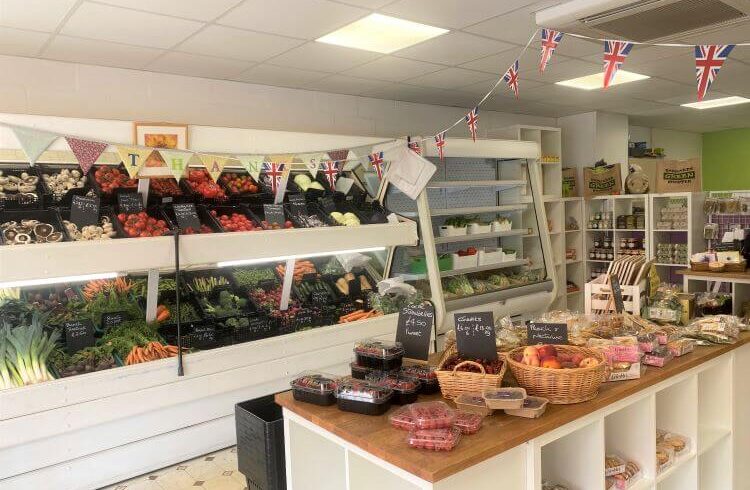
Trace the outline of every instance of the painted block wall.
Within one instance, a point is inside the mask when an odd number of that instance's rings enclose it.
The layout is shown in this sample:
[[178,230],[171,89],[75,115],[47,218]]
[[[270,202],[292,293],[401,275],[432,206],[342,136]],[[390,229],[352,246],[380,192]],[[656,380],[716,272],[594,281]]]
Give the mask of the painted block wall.
[[703,178],[703,190],[707,191],[728,190],[739,190],[750,189],[750,127],[740,129],[731,129],[703,134],[702,170]]

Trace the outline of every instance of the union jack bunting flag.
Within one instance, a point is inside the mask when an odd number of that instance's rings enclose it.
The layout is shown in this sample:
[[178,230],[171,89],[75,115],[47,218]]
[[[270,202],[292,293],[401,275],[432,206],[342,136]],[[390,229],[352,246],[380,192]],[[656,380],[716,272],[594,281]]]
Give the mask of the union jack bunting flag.
[[698,101],[702,101],[709,89],[711,85],[716,78],[720,69],[735,45],[696,45],[695,49],[697,88],[697,95]]
[[384,152],[380,151],[369,155],[368,157],[371,164],[373,166],[377,173],[379,180],[382,180],[383,176],[384,156]]
[[605,89],[611,84],[618,70],[619,70],[632,49],[633,43],[621,41],[604,41],[604,76],[603,85]]
[[516,98],[518,98],[519,92],[519,84],[518,75],[519,63],[517,59],[508,69],[504,75],[503,80],[507,83],[508,87],[512,89],[514,93]]
[[333,190],[335,189],[335,185],[340,172],[338,166],[338,162],[334,161],[327,161],[322,164],[322,168],[330,188]]
[[539,65],[539,69],[540,73],[543,73],[555,50],[563,37],[563,33],[561,32],[544,28],[541,31],[541,55]]
[[434,136],[436,146],[438,151],[439,159],[442,161],[444,158],[444,147],[446,142],[445,137],[445,132],[441,132]]
[[419,141],[411,141],[411,137],[409,136],[407,137],[408,147],[417,154],[420,155],[422,154],[422,149],[421,149]]
[[476,137],[478,126],[478,122],[479,118],[478,113],[478,107],[475,107],[465,115],[465,119],[467,123],[468,128],[472,136],[472,140],[476,142]]
[[284,167],[284,164],[271,163],[265,162],[267,163],[263,163],[262,172],[268,176],[270,183],[272,192],[275,194],[281,180]]

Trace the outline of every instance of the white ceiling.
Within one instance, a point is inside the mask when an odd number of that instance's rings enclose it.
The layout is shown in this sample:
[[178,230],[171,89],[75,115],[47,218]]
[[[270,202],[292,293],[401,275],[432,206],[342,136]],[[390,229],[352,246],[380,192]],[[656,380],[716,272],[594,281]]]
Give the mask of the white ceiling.
[[[237,0],[0,0],[0,53],[81,63],[111,66],[390,99],[466,107],[472,106],[516,57],[535,29],[534,12],[563,0]],[[629,113],[634,124],[698,131],[748,126],[750,105],[699,112],[678,105],[695,99],[694,62],[690,48],[635,47],[624,67],[628,70],[651,75],[652,79],[590,92],[557,86],[556,81],[595,73],[601,69],[601,43],[565,37],[545,75],[540,75],[536,66],[539,54],[537,40],[521,59],[521,100],[514,100],[504,86],[485,104],[486,109],[554,117],[593,110]],[[387,55],[317,43],[313,40],[375,11],[452,30],[447,34]],[[750,95],[750,47],[737,47],[714,84],[711,95]],[[750,39],[750,25],[738,25],[729,30],[735,43]]]

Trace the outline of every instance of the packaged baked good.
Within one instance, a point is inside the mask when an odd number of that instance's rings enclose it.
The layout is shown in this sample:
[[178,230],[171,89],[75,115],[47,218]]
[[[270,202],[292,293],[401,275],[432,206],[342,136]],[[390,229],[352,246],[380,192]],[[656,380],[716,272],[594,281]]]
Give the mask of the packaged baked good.
[[454,400],[458,409],[483,416],[487,416],[493,414],[493,409],[488,406],[481,393],[462,393]]
[[513,409],[505,409],[505,413],[508,415],[517,416],[527,418],[537,418],[542,416],[546,410],[546,407],[549,402],[547,398],[532,396],[528,396],[523,400],[523,404],[521,408]]
[[402,377],[416,380],[420,382],[420,392],[424,394],[431,394],[439,392],[440,390],[439,384],[436,373],[437,368],[435,366],[421,365],[409,365],[401,367],[399,373]]
[[657,473],[660,473],[671,466],[673,464],[675,456],[673,447],[660,442],[656,447]]
[[692,339],[683,338],[676,340],[672,341],[667,344],[667,347],[674,357],[678,357],[693,351],[695,343]]
[[671,352],[667,346],[658,346],[650,352],[645,354],[642,361],[646,365],[658,367],[662,367],[668,363],[674,357]]
[[450,451],[457,445],[460,439],[461,433],[460,429],[456,427],[447,427],[449,428],[427,429],[418,429],[410,432],[407,438],[407,442],[411,447],[436,451]]
[[639,350],[644,353],[649,353],[653,351],[659,344],[655,334],[651,333],[644,333],[637,336]]
[[474,434],[481,428],[484,417],[482,415],[461,410],[457,410],[455,416],[454,426],[459,428],[464,436]]
[[696,319],[685,329],[684,335],[693,338],[719,344],[729,344],[737,342],[741,328],[741,322],[739,318],[731,315],[715,315]]
[[626,464],[622,472],[613,475],[618,490],[624,490],[630,488],[641,476],[641,469],[635,462],[629,461]]
[[323,406],[331,405],[336,403],[335,393],[337,385],[337,377],[332,375],[320,372],[309,371],[302,373],[293,379],[290,384],[292,389],[294,399],[296,400]]
[[690,443],[690,439],[684,436],[678,434],[668,433],[664,438],[662,444],[667,445],[672,447],[676,456],[682,455],[689,451]]
[[401,368],[404,350],[400,342],[385,341],[370,339],[355,343],[354,351],[358,365],[380,370],[384,371],[388,371]]
[[420,386],[419,382],[412,379],[399,377],[398,375],[380,375],[372,374],[367,376],[367,380],[379,386],[387,387],[393,390],[393,396],[391,400],[392,404],[404,405],[416,402]]
[[455,411],[442,401],[432,401],[430,402],[421,402],[408,405],[410,413],[414,420],[417,429],[431,429],[451,427],[455,420]]
[[488,388],[483,391],[482,396],[487,406],[493,409],[518,409],[523,407],[523,402],[527,395],[525,388],[515,387],[506,387],[502,388]]
[[543,481],[542,486],[542,490],[568,490],[568,487],[565,486],[554,482],[547,481]]
[[625,468],[627,461],[618,455],[614,454],[605,455],[605,476],[609,477],[622,472]]
[[411,414],[410,408],[407,406],[402,406],[397,409],[389,415],[389,421],[392,426],[396,428],[404,430],[411,431],[416,429],[416,425],[413,418]]
[[340,410],[345,411],[349,411],[369,415],[380,415],[386,412],[390,406],[390,401],[393,395],[393,390],[387,387],[379,386],[368,382],[355,379],[343,379],[337,384],[336,393],[337,404]]

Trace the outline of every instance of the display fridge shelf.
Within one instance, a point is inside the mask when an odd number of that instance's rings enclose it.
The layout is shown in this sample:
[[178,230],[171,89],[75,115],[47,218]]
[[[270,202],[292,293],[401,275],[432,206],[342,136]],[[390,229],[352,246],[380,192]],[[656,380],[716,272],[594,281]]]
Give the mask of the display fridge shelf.
[[528,183],[524,180],[468,180],[462,181],[458,181],[435,181],[428,183],[427,188],[434,189],[436,188],[441,189],[460,188],[458,189],[471,188],[494,188],[498,190],[504,190],[524,186]]
[[440,237],[435,238],[435,244],[456,243],[481,240],[511,236],[516,236],[526,234],[528,230],[526,229],[517,229],[515,230],[511,230],[477,234],[469,234],[456,236]]
[[491,264],[488,264],[475,267],[453,270],[441,271],[440,276],[443,277],[450,277],[463,274],[469,274],[479,272],[502,269],[511,267],[528,265],[528,260],[524,259],[518,259],[520,260],[509,261]]
[[463,298],[452,299],[446,300],[446,311],[456,311],[488,304],[519,296],[542,292],[551,292],[553,289],[553,284],[551,280],[547,280],[542,282],[519,286]]

